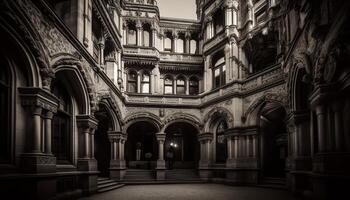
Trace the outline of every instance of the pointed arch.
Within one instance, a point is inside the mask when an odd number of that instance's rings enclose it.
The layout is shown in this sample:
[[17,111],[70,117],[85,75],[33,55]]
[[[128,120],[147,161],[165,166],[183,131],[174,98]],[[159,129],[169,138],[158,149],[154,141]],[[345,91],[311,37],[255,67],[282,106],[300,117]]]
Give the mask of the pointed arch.
[[227,128],[233,128],[233,123],[234,119],[232,114],[228,109],[221,107],[215,107],[206,114],[204,118],[204,132],[211,132],[214,130],[211,130],[213,126],[214,123],[217,123],[218,119],[221,118],[225,120],[227,124]]

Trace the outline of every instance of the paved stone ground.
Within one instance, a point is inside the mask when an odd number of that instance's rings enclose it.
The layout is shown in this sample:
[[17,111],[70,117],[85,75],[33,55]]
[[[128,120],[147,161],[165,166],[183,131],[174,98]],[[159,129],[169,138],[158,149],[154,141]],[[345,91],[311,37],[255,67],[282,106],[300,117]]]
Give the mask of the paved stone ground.
[[297,200],[292,197],[288,191],[253,187],[239,187],[216,184],[166,184],[162,185],[137,185],[125,186],[119,189],[91,196],[80,200],[151,200],[221,200],[290,200]]

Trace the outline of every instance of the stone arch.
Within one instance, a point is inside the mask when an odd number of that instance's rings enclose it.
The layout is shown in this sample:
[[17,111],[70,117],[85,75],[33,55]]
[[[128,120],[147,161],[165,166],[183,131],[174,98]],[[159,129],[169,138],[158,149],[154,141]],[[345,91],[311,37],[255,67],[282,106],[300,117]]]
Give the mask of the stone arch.
[[265,93],[264,95],[254,100],[250,105],[247,110],[244,114],[242,118],[245,123],[246,121],[247,125],[249,125],[254,126],[258,124],[259,117],[258,117],[262,108],[267,104],[265,103],[276,103],[280,105],[284,108],[285,108],[287,113],[288,113],[288,111],[286,107],[287,103],[286,96],[282,94],[276,93]]
[[75,97],[78,99],[79,105],[78,103],[79,109],[80,114],[85,114],[89,115],[95,111],[96,104],[94,100],[94,96],[91,88],[87,82],[86,74],[82,73],[81,66],[78,62],[72,62],[72,60],[68,61],[64,60],[60,60],[53,65],[53,70],[56,76],[60,73],[65,73],[65,77],[70,81],[71,81],[72,86],[71,88],[77,96]]
[[2,38],[7,40],[0,44],[7,46],[7,43],[11,44],[11,49],[7,49],[5,53],[11,54],[12,51],[16,51],[15,56],[16,54],[16,61],[22,62],[21,69],[25,74],[27,79],[27,86],[37,87],[41,87],[44,85],[43,82],[46,78],[50,78],[51,73],[49,73],[48,64],[48,57],[44,50],[39,36],[32,26],[27,21],[16,15],[12,17],[6,16],[1,15],[0,20],[1,39]]
[[197,129],[198,133],[200,133],[201,125],[200,120],[195,116],[190,114],[179,112],[177,113],[175,113],[168,116],[163,120],[164,124],[163,129],[162,127],[161,132],[164,132],[168,126],[169,128],[169,126],[174,123],[181,122],[185,122],[190,124]]
[[104,107],[108,113],[108,115],[112,118],[111,122],[112,120],[112,131],[116,131],[121,132],[122,130],[122,124],[121,120],[120,113],[118,113],[118,110],[120,109],[116,109],[116,105],[112,103],[110,97],[102,97],[102,98],[99,102],[99,108],[100,106],[104,106]]
[[234,120],[232,113],[227,109],[222,107],[216,107],[212,109],[205,115],[204,120],[204,132],[211,132],[211,130],[210,130],[213,124],[214,123],[216,122],[218,118],[224,118],[227,123],[228,127],[229,128],[233,128],[233,124]]
[[162,129],[163,125],[162,121],[160,119],[157,115],[147,112],[136,112],[138,113],[134,113],[126,117],[125,116],[123,130],[127,131],[128,127],[137,122],[142,121],[146,121],[154,125],[157,129],[159,131]]
[[288,92],[289,109],[294,111],[297,110],[300,105],[297,105],[300,103],[297,98],[298,98],[298,93],[300,89],[299,86],[301,82],[309,83],[311,84],[312,75],[311,74],[311,68],[310,59],[308,55],[304,53],[302,54],[301,55],[300,53],[295,56],[293,64],[288,74],[288,80],[287,84]]

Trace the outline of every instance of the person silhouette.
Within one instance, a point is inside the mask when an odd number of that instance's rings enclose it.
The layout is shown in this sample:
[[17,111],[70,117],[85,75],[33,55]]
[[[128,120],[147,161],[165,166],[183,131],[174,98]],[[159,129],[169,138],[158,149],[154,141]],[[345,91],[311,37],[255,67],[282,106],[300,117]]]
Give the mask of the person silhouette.
[[166,158],[167,156],[168,168],[169,169],[173,169],[174,155],[174,148],[172,146],[168,149],[167,153]]

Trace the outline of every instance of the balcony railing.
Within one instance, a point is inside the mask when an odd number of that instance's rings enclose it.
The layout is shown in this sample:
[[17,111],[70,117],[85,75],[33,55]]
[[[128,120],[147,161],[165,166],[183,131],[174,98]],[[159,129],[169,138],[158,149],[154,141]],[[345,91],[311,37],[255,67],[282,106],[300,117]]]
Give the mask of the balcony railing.
[[171,53],[161,52],[160,55],[160,59],[161,61],[170,62],[178,62],[193,63],[197,63],[199,64],[203,62],[203,59],[201,55],[193,55],[185,54]]
[[237,95],[240,96],[244,96],[248,95],[255,90],[259,90],[269,85],[283,81],[283,71],[280,64],[277,64],[272,66],[265,70],[253,75],[242,81],[235,81],[228,84],[222,87],[200,95],[196,96],[184,96],[156,95],[132,94],[124,94],[127,102],[129,103],[161,105],[170,105],[193,106],[201,106],[210,102],[215,101],[220,101],[224,97]]
[[126,2],[131,3],[137,4],[152,5],[157,6],[158,4],[156,0],[125,0]]
[[124,55],[142,56],[151,57],[159,57],[159,51],[152,47],[138,47],[128,46],[124,46],[124,52],[123,50]]

